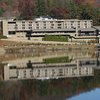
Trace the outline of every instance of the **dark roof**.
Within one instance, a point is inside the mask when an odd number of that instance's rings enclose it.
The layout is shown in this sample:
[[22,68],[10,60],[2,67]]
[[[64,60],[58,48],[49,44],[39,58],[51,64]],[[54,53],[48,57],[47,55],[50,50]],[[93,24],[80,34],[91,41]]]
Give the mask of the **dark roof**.
[[71,28],[68,28],[64,29],[34,29],[31,31],[35,32],[39,31],[37,32],[43,32],[41,31],[46,32],[51,32],[49,31],[53,32],[51,31],[57,32],[70,31],[75,31],[75,29]]
[[91,28],[81,28],[77,30],[86,31],[95,31],[97,29]]

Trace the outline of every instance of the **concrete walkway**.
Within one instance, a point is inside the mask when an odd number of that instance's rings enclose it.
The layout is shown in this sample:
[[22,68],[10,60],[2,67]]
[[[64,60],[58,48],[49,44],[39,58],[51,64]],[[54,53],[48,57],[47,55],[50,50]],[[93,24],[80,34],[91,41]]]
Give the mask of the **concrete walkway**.
[[18,42],[25,43],[37,43],[38,45],[38,43],[42,44],[40,43],[45,44],[78,44],[80,43],[70,42],[62,42],[50,41],[46,41],[36,40],[38,41],[33,40],[21,39],[3,39],[1,40],[10,41]]

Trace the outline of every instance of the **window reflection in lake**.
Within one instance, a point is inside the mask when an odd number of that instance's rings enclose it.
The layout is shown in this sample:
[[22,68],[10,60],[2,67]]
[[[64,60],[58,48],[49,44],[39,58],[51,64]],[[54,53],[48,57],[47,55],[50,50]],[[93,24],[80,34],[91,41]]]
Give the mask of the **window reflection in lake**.
[[[45,54],[45,53],[38,56],[33,54],[32,56],[20,56],[20,58],[17,54],[17,59],[15,55],[13,55],[13,59],[9,59],[4,60],[1,62],[0,73],[0,80],[1,78],[0,85],[0,100],[47,100],[65,100],[70,99],[75,96],[85,92],[90,91],[96,88],[99,88],[100,84],[100,72],[99,67],[100,69],[99,62],[99,52],[91,53],[86,52],[82,54],[82,53],[79,52],[75,53],[66,53],[68,52],[63,53],[59,52],[61,53],[49,52],[51,53]],[[12,55],[7,55],[10,56]]]

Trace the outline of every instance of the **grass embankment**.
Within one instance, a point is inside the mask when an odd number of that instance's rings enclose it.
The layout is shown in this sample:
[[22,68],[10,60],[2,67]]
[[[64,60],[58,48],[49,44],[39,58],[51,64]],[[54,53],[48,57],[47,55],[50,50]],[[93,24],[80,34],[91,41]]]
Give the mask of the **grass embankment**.
[[62,36],[58,35],[60,36],[54,35],[45,35],[45,38],[44,36],[43,41],[55,41],[64,42],[68,42],[68,36]]
[[7,37],[2,35],[0,35],[0,39],[7,39]]

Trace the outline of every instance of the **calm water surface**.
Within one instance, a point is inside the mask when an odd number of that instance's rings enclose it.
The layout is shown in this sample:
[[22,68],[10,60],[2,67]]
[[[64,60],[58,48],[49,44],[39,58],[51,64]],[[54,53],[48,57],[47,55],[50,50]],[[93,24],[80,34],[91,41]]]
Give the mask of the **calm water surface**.
[[96,88],[92,90],[85,93],[80,94],[73,97],[69,99],[65,99],[68,100],[100,100],[100,88]]
[[85,52],[73,51],[69,52],[65,51],[50,51],[48,52],[44,52],[25,54],[9,54],[1,55],[0,58],[3,57],[3,60],[0,61],[0,100],[100,100],[100,64],[99,52],[93,52],[83,51]]

